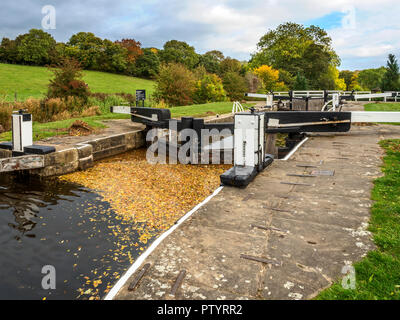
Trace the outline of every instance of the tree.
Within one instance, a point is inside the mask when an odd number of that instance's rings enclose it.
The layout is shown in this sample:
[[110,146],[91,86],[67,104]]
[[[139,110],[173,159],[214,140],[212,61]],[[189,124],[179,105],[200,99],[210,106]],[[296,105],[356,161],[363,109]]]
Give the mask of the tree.
[[156,50],[152,48],[147,48],[143,49],[143,54],[138,57],[135,64],[135,75],[141,77],[150,78],[154,78],[158,75],[160,67],[160,60]]
[[7,63],[16,63],[17,61],[17,46],[15,40],[11,40],[7,38],[3,38],[1,43],[0,46],[0,61]]
[[193,73],[182,64],[172,63],[161,65],[159,74],[156,80],[156,89],[154,95],[155,99],[158,101],[164,100],[169,106],[178,106],[189,105],[193,103],[193,98],[196,87],[196,80]]
[[354,71],[344,70],[339,72],[339,78],[343,79],[346,85],[346,91],[351,91],[357,83],[356,82],[357,78]]
[[82,70],[80,65],[78,61],[72,58],[62,58],[59,64],[51,68],[51,70],[54,74],[54,78],[50,82],[48,86],[48,90],[47,95],[48,98],[61,98],[65,99],[71,96],[77,97],[82,99],[86,103],[90,94],[89,89],[86,83],[82,80],[83,76]]
[[141,48],[141,43],[132,39],[123,39],[120,41],[115,41],[115,43],[126,49],[127,49],[127,62],[131,64],[134,64],[138,57],[142,55],[143,54],[143,50]]
[[272,67],[265,65],[263,65],[258,68],[253,70],[253,71],[260,79],[262,83],[264,91],[267,93],[280,89],[285,85],[281,82],[279,82],[279,71],[272,68]]
[[103,39],[96,37],[93,33],[87,32],[79,32],[71,37],[68,43],[67,42],[66,54],[70,57],[74,58],[79,61],[83,68],[88,69],[99,70],[98,66],[98,62],[102,53]]
[[160,57],[162,62],[167,63],[180,63],[184,65],[190,69],[194,69],[198,65],[199,61],[199,55],[195,51],[194,47],[191,46],[185,42],[174,40],[172,40],[165,43],[163,49],[160,53]]
[[93,69],[101,71],[111,72],[122,73],[126,70],[129,62],[127,58],[128,56],[128,50],[124,47],[109,40],[103,40],[100,48],[101,52],[98,56],[93,67]]
[[262,65],[268,65],[278,70],[284,70],[290,73],[292,77],[296,77],[298,72],[302,73],[311,81],[313,85],[320,87],[319,81],[324,80],[323,76],[328,70],[328,66],[339,66],[340,60],[332,47],[332,40],[327,34],[325,30],[315,26],[305,27],[295,23],[286,23],[280,25],[274,30],[268,31],[260,40],[257,46],[258,50],[252,57],[250,61],[250,67],[256,68]]
[[328,51],[326,51],[323,45],[313,43],[308,45],[304,52],[303,59],[303,64],[302,68],[304,75],[308,80],[311,88],[318,89],[332,89],[334,80],[329,77],[330,67],[336,68],[336,65],[331,63],[331,57]]
[[308,83],[307,79],[304,75],[299,72],[296,77],[293,87],[293,90],[308,90]]
[[228,57],[224,59],[223,59],[220,64],[220,74],[222,77],[225,73],[229,72],[233,72],[240,73],[243,71],[241,62],[239,60]]
[[224,101],[226,98],[226,93],[223,86],[222,81],[217,75],[207,73],[201,79],[197,81],[196,85],[196,89],[194,93],[194,102],[198,104],[204,103]]
[[396,58],[394,54],[389,54],[387,63],[386,72],[382,80],[382,90],[385,91],[399,91],[400,89],[400,76],[398,63]]
[[358,81],[361,86],[369,90],[374,90],[379,88],[380,90],[382,82],[384,76],[386,72],[386,68],[384,67],[380,67],[382,68],[373,69],[369,69],[361,70],[358,75]]
[[228,97],[229,97],[231,101],[239,101],[243,99],[244,98],[244,94],[248,91],[248,87],[246,79],[235,72],[227,72],[224,76],[223,81],[223,85]]
[[220,74],[221,72],[220,66],[221,62],[224,58],[224,56],[222,52],[215,50],[214,51],[210,51],[200,56],[199,64],[204,66],[207,71],[207,72],[211,73]]
[[40,65],[45,65],[51,62],[51,55],[55,48],[56,42],[53,37],[49,34],[41,30],[37,29],[32,29],[26,34],[20,35],[15,39],[16,49],[16,62],[25,64]]
[[291,75],[288,71],[284,70],[279,70],[279,81],[283,83],[290,89],[292,89],[294,85],[295,81],[296,78]]

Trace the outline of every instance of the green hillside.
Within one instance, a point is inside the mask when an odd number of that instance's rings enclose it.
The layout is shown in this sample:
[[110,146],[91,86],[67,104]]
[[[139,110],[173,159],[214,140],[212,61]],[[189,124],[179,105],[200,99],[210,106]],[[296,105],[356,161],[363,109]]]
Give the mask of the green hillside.
[[[47,68],[43,67],[26,66],[6,64],[0,64],[0,100],[5,98],[8,102],[14,100],[14,93],[16,92],[19,101],[23,101],[30,97],[39,98],[43,97],[47,90],[47,85],[52,74]],[[92,92],[113,93],[134,93],[136,89],[146,89],[149,94],[153,93],[154,85],[153,81],[126,76],[94,71],[84,71],[84,80],[89,86]]]

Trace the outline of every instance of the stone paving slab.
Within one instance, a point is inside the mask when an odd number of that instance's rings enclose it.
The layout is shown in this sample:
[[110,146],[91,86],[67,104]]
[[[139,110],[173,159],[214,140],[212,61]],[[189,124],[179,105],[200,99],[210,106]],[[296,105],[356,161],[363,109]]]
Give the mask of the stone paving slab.
[[[400,127],[380,125],[376,126],[353,126],[350,133],[334,135],[313,135],[289,161],[275,161],[273,165],[259,175],[246,189],[224,188],[219,194],[181,225],[152,252],[145,262],[152,265],[133,292],[126,290],[133,277],[121,289],[114,299],[310,299],[342,277],[341,271],[344,266],[358,261],[374,248],[371,234],[367,231],[371,205],[370,194],[374,179],[382,175],[380,171],[383,152],[377,144],[381,139],[400,138]],[[334,176],[294,177],[286,174],[309,174],[314,170],[335,170]],[[186,270],[187,274],[175,297],[169,295],[177,276],[181,270]],[[242,254],[268,259],[268,264],[241,258]],[[282,182],[306,184],[311,186],[282,184]],[[297,167],[300,165],[310,165],[316,168]],[[254,228],[250,225],[257,225],[265,228]]]

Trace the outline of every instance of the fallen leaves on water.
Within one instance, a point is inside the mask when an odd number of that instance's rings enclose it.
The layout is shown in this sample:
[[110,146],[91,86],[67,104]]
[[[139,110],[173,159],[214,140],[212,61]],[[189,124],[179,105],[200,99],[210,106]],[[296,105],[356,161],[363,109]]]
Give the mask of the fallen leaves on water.
[[[91,221],[107,219],[109,232],[115,239],[115,249],[109,251],[101,260],[103,265],[102,270],[92,270],[90,277],[81,275],[83,288],[78,289],[79,294],[77,298],[99,299],[101,294],[100,287],[105,288],[103,293],[108,293],[112,286],[121,276],[118,272],[111,272],[111,264],[123,261],[135,262],[132,253],[144,251],[150,241],[173,225],[186,213],[211,194],[220,184],[220,175],[229,169],[230,165],[174,165],[164,164],[152,165],[147,162],[145,156],[146,150],[136,150],[122,155],[113,157],[96,163],[94,167],[85,171],[72,173],[60,179],[79,184],[87,188],[94,190],[102,196],[104,201],[108,202],[111,207],[107,209],[101,206],[95,206],[89,203],[85,204],[85,212]],[[83,249],[80,245],[74,255]],[[96,232],[88,237],[93,238]],[[111,214],[111,210],[118,215]],[[76,268],[77,264],[72,267]]]
[[[183,215],[212,193],[220,185],[220,175],[230,167],[226,165],[178,165],[162,164],[152,165],[147,162],[145,156],[146,150],[137,150],[102,161],[96,164],[94,168],[85,171],[72,173],[61,178],[65,180],[83,185],[100,193],[105,201],[109,202],[114,210],[125,219],[131,219],[136,223],[144,223],[148,228],[165,230],[172,226]],[[142,236],[141,240],[146,244],[146,236]]]

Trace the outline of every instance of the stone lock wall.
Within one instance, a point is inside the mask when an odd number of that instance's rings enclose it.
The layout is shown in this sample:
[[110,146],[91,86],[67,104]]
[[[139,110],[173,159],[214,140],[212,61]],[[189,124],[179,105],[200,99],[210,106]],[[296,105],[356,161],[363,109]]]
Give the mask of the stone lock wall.
[[44,156],[44,168],[38,169],[30,170],[30,174],[45,177],[64,175],[79,170],[85,170],[93,166],[94,162],[105,158],[143,147],[145,144],[145,137],[143,131],[135,131],[116,135],[97,139],[77,144],[76,146],[50,154]]

